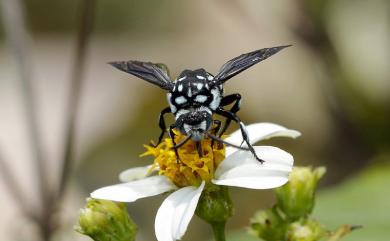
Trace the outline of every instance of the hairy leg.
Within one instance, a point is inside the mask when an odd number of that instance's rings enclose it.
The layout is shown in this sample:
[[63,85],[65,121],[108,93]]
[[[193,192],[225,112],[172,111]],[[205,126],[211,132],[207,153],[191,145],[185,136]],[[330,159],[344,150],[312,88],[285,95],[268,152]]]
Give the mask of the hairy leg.
[[252,145],[250,144],[248,134],[247,132],[244,124],[236,114],[229,111],[225,110],[221,107],[219,107],[216,112],[219,115],[226,117],[226,118],[236,122],[239,124],[241,132],[243,139],[248,146],[249,151],[250,151],[259,162],[263,163],[265,161],[258,157]]
[[[234,103],[229,112],[236,113],[240,110],[241,96],[241,95],[237,93],[235,94],[228,95],[222,98],[220,106],[222,106],[223,107],[231,104]],[[218,136],[221,137],[226,131],[230,125],[232,120],[228,118],[226,118],[226,120],[221,131]]]
[[156,146],[161,143],[162,140],[164,135],[167,130],[166,124],[165,122],[164,115],[168,113],[171,113],[171,111],[170,107],[165,107],[160,113],[158,120],[160,129],[161,129],[161,133],[158,139],[158,141],[156,145],[154,146]]

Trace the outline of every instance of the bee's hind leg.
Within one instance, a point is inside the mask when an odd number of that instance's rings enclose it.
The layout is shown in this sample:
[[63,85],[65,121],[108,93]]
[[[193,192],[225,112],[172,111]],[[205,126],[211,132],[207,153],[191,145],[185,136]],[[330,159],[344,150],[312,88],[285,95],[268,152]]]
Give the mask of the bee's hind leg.
[[221,107],[219,107],[216,112],[217,114],[225,117],[238,123],[240,127],[241,133],[244,141],[247,145],[250,152],[254,155],[255,159],[261,163],[262,163],[265,161],[260,158],[257,155],[253,147],[250,143],[247,131],[244,124],[236,114],[229,111],[225,110]]
[[[241,102],[241,95],[237,93],[236,93],[234,94],[233,94],[225,96],[222,98],[220,106],[223,107],[228,105],[233,104],[233,105],[229,111],[230,112],[234,114],[235,114],[240,110]],[[226,131],[230,125],[232,120],[233,119],[227,118],[222,129],[218,136],[219,137],[221,137]]]

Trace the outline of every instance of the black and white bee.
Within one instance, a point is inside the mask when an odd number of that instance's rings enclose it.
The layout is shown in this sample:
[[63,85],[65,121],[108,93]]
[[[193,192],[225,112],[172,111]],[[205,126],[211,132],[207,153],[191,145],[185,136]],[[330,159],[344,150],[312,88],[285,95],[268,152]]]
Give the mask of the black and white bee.
[[[203,69],[191,70],[185,70],[179,75],[175,81],[171,80],[166,69],[160,64],[156,64],[148,62],[132,61],[120,61],[110,62],[111,65],[125,72],[143,79],[168,91],[167,96],[169,107],[164,108],[159,115],[159,126],[162,130],[157,143],[158,145],[162,140],[167,128],[164,118],[165,114],[172,113],[175,117],[175,123],[169,126],[169,135],[173,142],[175,152],[179,162],[180,160],[177,149],[184,145],[187,141],[191,139],[195,141],[199,156],[203,156],[203,153],[200,142],[203,138],[208,137],[215,141],[241,149],[250,151],[260,163],[264,162],[256,154],[249,140],[245,126],[236,113],[240,110],[241,95],[237,93],[224,96],[223,84],[231,78],[250,67],[264,60],[290,45],[261,49],[249,53],[243,54],[226,62],[215,76]],[[225,132],[231,123],[231,121],[238,123],[242,134],[243,140],[247,145],[247,147],[239,146],[228,143],[220,138]],[[176,144],[174,137],[175,136],[173,129],[176,129],[187,137],[181,142]],[[226,119],[223,126],[219,120],[213,119],[213,115],[219,115]],[[223,108],[232,104],[230,109]],[[215,124],[215,128],[211,127]]]

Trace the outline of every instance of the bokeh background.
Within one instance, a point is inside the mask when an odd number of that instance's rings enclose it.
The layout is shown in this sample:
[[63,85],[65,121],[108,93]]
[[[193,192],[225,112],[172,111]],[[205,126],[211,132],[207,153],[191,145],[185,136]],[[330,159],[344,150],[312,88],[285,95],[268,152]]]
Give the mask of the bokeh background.
[[[293,154],[297,165],[326,166],[328,170],[318,195],[315,217],[332,228],[344,223],[364,225],[364,228],[351,234],[344,240],[389,240],[390,230],[390,2],[386,0],[302,0],[284,1],[246,0],[234,1],[212,0],[185,1],[175,0],[111,1],[79,0],[31,0],[19,1],[27,32],[21,57],[16,55],[18,47],[9,32],[22,29],[20,23],[6,20],[13,12],[6,7],[14,0],[0,0],[2,8],[0,22],[0,147],[2,167],[0,182],[0,235],[2,240],[89,240],[72,230],[80,209],[91,191],[99,187],[116,183],[118,173],[127,168],[150,163],[151,159],[138,157],[144,150],[142,145],[159,136],[157,118],[159,111],[167,105],[164,91],[109,66],[107,61],[131,59],[165,63],[174,78],[184,69],[204,68],[214,74],[222,64],[239,54],[266,47],[288,44],[294,45],[241,74],[225,84],[226,93],[242,93],[243,99],[240,114],[245,123],[262,122],[274,122],[302,132],[303,136],[296,140],[277,139],[263,143],[280,147]],[[25,215],[12,190],[19,189],[26,209],[31,211],[45,209],[38,186],[42,177],[52,190],[58,184],[65,149],[68,118],[67,104],[72,95],[71,80],[76,78],[75,69],[81,73],[80,99],[75,120],[71,169],[64,195],[55,201],[58,207],[50,210],[50,225]],[[260,191],[233,189],[232,193],[235,206],[235,216],[228,222],[229,240],[257,240],[244,233],[250,218],[256,210],[272,205],[274,198],[272,191]],[[137,240],[155,240],[153,228],[154,216],[164,197],[160,196],[142,200],[128,205],[129,212],[140,228]],[[27,109],[32,103],[37,119],[37,131],[41,138],[42,156],[45,173],[37,171]],[[93,15],[90,26],[91,34],[86,43],[82,63],[78,63],[77,41],[84,14]],[[183,240],[207,240],[211,238],[211,229],[195,217]],[[34,103],[28,97],[22,83],[22,78],[30,80]],[[7,181],[6,175],[11,173],[18,185],[12,185]],[[22,73],[23,63],[28,66],[27,75]],[[50,231],[41,231],[46,224]]]

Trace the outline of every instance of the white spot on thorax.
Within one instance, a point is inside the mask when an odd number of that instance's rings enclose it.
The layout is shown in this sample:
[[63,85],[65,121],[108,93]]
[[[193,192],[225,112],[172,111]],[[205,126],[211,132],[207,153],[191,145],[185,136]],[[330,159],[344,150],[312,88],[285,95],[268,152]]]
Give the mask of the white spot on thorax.
[[183,85],[181,84],[179,85],[178,86],[178,90],[180,93],[183,89]]
[[187,101],[187,100],[184,96],[180,96],[175,98],[175,102],[180,105],[186,103]]
[[213,76],[209,75],[208,74],[207,79],[211,81],[212,79],[213,81]]
[[187,95],[188,97],[192,97],[192,93],[191,86],[188,86],[188,91]]
[[181,81],[187,78],[187,76],[185,76],[180,78],[176,81]]
[[220,105],[221,97],[220,92],[218,88],[214,88],[211,90],[212,96],[213,94],[213,99],[210,104],[211,105],[209,105],[212,110],[216,110],[219,106]]
[[205,77],[198,75],[195,76],[199,79],[205,79]]
[[198,90],[201,90],[203,87],[203,83],[197,83],[196,86]]
[[167,94],[167,99],[170,106],[171,112],[174,113],[178,110],[177,109],[173,103],[171,102],[171,98],[172,94],[170,93]]
[[196,102],[203,103],[207,100],[207,96],[203,95],[197,95],[195,99]]

